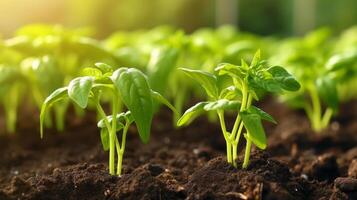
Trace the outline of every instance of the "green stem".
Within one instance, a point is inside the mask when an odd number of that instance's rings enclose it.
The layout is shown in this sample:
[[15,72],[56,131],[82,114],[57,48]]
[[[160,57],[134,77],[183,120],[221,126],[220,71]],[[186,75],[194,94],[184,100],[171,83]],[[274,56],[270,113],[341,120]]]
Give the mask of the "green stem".
[[327,108],[322,118],[322,127],[325,128],[327,127],[330,122],[331,118],[333,114],[333,109],[329,108]]
[[121,148],[119,153],[118,154],[117,172],[117,175],[120,176],[122,171],[122,164],[124,152],[125,151],[126,137],[130,124],[127,122],[123,130],[122,138],[121,143]]
[[251,140],[247,138],[245,153],[244,161],[242,167],[244,169],[246,169],[248,166],[250,157],[251,145]]
[[226,144],[227,158],[227,162],[229,163],[233,163],[232,156],[232,146],[230,142],[226,140]]
[[61,132],[64,130],[64,126],[65,114],[67,108],[67,104],[65,105],[61,104],[63,105],[57,106],[54,107],[55,112],[54,115],[55,113],[55,118],[56,126],[57,130]]
[[309,91],[310,93],[312,104],[312,127],[316,132],[320,132],[322,128],[321,111],[321,105],[319,97],[315,87],[313,86],[312,86]]
[[233,146],[232,144],[233,148],[233,158],[232,159],[234,168],[235,167],[237,167],[237,163],[236,162],[238,154],[237,151],[238,151],[237,147],[238,149],[238,143],[233,142]]
[[[114,158],[115,154],[114,149],[114,144],[115,140],[112,140],[112,128],[103,109],[100,104],[98,99],[96,99],[95,102],[98,114],[99,114],[104,121],[104,122],[109,134],[110,134],[110,140],[109,157],[109,172],[112,176],[113,175],[115,174],[114,165]],[[115,121],[114,119],[113,121]]]
[[[242,101],[240,111],[242,111],[246,108],[245,107],[247,100],[248,93],[246,84],[242,84]],[[232,130],[231,139],[233,139],[236,137],[238,126],[239,128],[239,124],[241,120],[239,113],[238,113]]]
[[116,124],[117,126],[116,118],[118,111],[117,103],[118,101],[118,97],[116,93],[114,93],[113,99],[112,118],[113,116],[112,122],[112,126],[109,136],[109,171],[111,175],[115,175],[115,152],[116,130]]
[[220,124],[224,138],[226,142],[227,157],[227,161],[228,163],[232,163],[232,145],[229,138],[229,134],[227,132],[225,122],[224,116],[224,112],[222,110],[218,110],[217,112],[220,122]]
[[186,95],[186,90],[184,87],[183,89],[178,91],[181,91],[177,93],[176,96],[174,103],[174,107],[176,108],[177,112],[177,114],[174,114],[174,120],[173,122],[175,127],[176,127],[176,123],[181,116],[182,114],[182,110]]

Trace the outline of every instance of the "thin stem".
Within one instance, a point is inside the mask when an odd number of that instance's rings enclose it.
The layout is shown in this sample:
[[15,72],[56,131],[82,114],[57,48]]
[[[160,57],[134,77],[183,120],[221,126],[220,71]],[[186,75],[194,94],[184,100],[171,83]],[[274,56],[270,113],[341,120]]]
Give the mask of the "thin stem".
[[312,126],[314,130],[318,132],[321,131],[322,127],[321,120],[321,105],[319,97],[316,90],[315,86],[311,86],[309,90],[311,98],[312,104]]
[[226,144],[227,158],[227,162],[229,163],[233,163],[232,156],[232,146],[230,142],[226,140]]
[[244,161],[242,167],[244,169],[246,169],[248,166],[250,157],[251,145],[251,140],[247,138],[245,153]]
[[112,121],[112,127],[110,132],[109,133],[109,170],[111,175],[114,175],[115,173],[115,168],[114,170],[115,164],[114,165],[115,160],[115,150],[116,132],[116,124],[117,126],[116,118],[118,110],[117,106],[118,98],[117,94],[115,92],[113,96]]
[[224,116],[224,112],[222,110],[218,110],[217,113],[219,117],[221,129],[224,137],[226,141],[229,140],[228,136],[229,136],[227,132],[225,121]]
[[[109,134],[110,134],[110,140],[109,157],[109,172],[112,176],[113,175],[115,174],[114,167],[114,159],[113,159],[115,155],[114,148],[114,144],[112,144],[111,134],[112,132],[112,128],[103,109],[100,104],[98,99],[96,99],[95,102],[98,114],[99,114],[104,121],[104,122]],[[114,119],[113,121],[115,121]],[[114,143],[114,140],[113,141]]]
[[[247,100],[248,92],[247,93],[247,88],[246,84],[243,83],[242,86],[242,101],[240,111],[243,111],[245,108]],[[238,113],[232,130],[231,139],[234,139],[236,135],[238,127],[239,127],[239,124],[241,119],[239,113]]]
[[122,164],[124,152],[125,151],[126,137],[130,123],[127,122],[123,130],[121,144],[121,148],[118,154],[117,169],[117,175],[120,176],[122,171]]
[[228,163],[232,163],[232,145],[229,139],[229,134],[227,132],[225,122],[224,116],[224,112],[222,110],[218,110],[217,113],[219,117],[221,129],[222,129],[222,132],[226,142],[227,157],[227,161]]
[[235,137],[235,143],[238,145],[242,131],[244,126],[243,122],[241,122],[239,127],[237,137]]
[[333,109],[329,108],[327,108],[322,118],[322,127],[325,128],[327,127],[330,121],[333,114]]
[[232,145],[233,149],[233,156],[232,160],[234,168],[235,167],[237,167],[237,162],[236,164],[237,157],[237,153],[238,155],[237,150],[238,150],[237,147],[238,149],[238,144],[234,142]]
[[66,105],[62,104],[63,105],[57,106],[54,107],[55,113],[54,111],[55,117],[56,127],[58,131],[63,131],[64,129],[65,112],[67,108],[67,103]]

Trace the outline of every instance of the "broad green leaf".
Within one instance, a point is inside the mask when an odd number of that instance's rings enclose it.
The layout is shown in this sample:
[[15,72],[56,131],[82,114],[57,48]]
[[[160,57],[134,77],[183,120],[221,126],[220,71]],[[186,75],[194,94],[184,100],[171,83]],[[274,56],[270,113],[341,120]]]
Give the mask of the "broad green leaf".
[[326,67],[327,69],[332,71],[341,69],[342,68],[346,68],[351,67],[355,64],[357,63],[357,49],[353,50],[355,51],[350,51],[334,55],[327,61]]
[[243,111],[239,113],[241,117],[244,125],[247,130],[247,134],[249,138],[257,147],[261,149],[265,149],[267,145],[266,137],[264,129],[262,125],[261,118],[258,114],[250,113],[246,111]]
[[82,108],[84,108],[87,106],[88,102],[89,95],[93,85],[94,79],[93,77],[85,76],[83,77],[79,77],[74,79],[69,83],[68,88],[68,94],[69,98],[75,102],[76,104]]
[[221,99],[216,101],[210,102],[209,102],[204,106],[204,110],[208,111],[215,110],[239,110],[240,106],[241,106],[241,102],[239,101],[232,101],[225,99]]
[[230,86],[226,88],[221,91],[220,95],[220,99],[226,99],[230,100],[237,99],[242,97],[242,95],[241,91],[234,86]]
[[324,103],[329,107],[335,110],[338,109],[339,103],[337,88],[336,82],[328,76],[323,76],[325,77],[321,77],[316,80],[316,85],[319,95]]
[[90,67],[86,67],[88,68],[84,68],[82,71],[82,74],[85,76],[98,77],[98,78],[102,76],[103,75],[101,70],[96,68]]
[[17,67],[11,66],[5,66],[0,64],[0,84],[1,86],[5,85],[12,84],[17,81],[23,76],[21,74]]
[[[117,119],[117,131],[121,130],[123,128],[125,123],[126,123],[127,113],[119,113],[121,114],[117,114],[116,121]],[[107,128],[105,123],[104,121],[106,120],[102,119],[97,123],[97,127],[102,128],[100,129]],[[106,117],[109,124],[111,125],[113,120],[113,119],[112,115],[110,115]],[[128,112],[129,114],[131,113],[129,112]]]
[[115,86],[118,90],[121,98],[123,102],[127,107],[131,113],[135,122],[136,123],[141,140],[145,143],[147,143],[149,139],[150,135],[150,131],[153,114],[153,106],[151,90],[145,75],[137,69],[133,68],[121,68],[113,72],[111,78]]
[[102,128],[100,131],[100,134],[102,146],[104,150],[104,151],[108,151],[109,149],[110,144],[109,143],[109,133],[107,129],[106,128]]
[[155,91],[151,90],[151,92],[153,100],[157,100],[156,101],[165,105],[169,108],[176,114],[178,114],[178,113],[174,106],[164,97],[159,93]]
[[216,72],[218,72],[218,75],[229,75],[229,76],[241,79],[245,76],[245,72],[238,66],[232,64],[226,63],[221,63],[223,64],[219,64],[215,69]]
[[259,115],[261,118],[262,119],[267,121],[272,122],[276,124],[277,123],[273,117],[264,111],[259,108],[254,106],[250,106],[248,109],[249,114],[250,113]]
[[280,85],[282,89],[290,91],[296,91],[300,89],[300,85],[292,75],[286,71],[283,67],[277,66],[273,66],[268,69],[268,71],[272,76],[274,81],[275,81]]
[[113,67],[107,64],[103,63],[95,63],[95,66],[104,74],[108,73],[113,72]]
[[177,126],[181,126],[190,124],[191,122],[205,111],[204,108],[204,106],[208,104],[208,102],[200,102],[185,111],[185,112],[178,121],[177,124]]
[[43,134],[44,122],[47,111],[48,108],[54,103],[60,100],[61,100],[67,96],[67,87],[63,87],[56,90],[50,95],[47,97],[42,105],[40,115],[40,132],[41,138],[43,138]]
[[165,48],[160,48],[154,49],[151,54],[149,62],[147,67],[150,86],[152,89],[161,93],[165,92],[166,89],[168,84],[167,83],[171,73],[176,67],[176,62],[178,58],[178,50],[174,48],[167,47]]
[[212,74],[204,71],[198,70],[189,69],[185,68],[178,68],[183,71],[190,77],[199,83],[205,90],[209,97],[216,98],[218,97],[217,78]]

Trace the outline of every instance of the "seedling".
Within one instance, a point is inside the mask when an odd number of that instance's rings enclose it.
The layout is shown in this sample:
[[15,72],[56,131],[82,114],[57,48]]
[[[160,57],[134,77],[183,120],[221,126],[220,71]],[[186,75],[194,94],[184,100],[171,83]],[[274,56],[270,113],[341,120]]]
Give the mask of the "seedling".
[[[46,99],[42,106],[40,116],[40,127],[41,139],[43,136],[43,130],[46,113],[49,107],[55,103],[67,97],[83,109],[87,107],[88,101],[92,101],[95,105],[97,111],[101,119],[98,123],[98,126],[101,130],[101,139],[104,150],[109,150],[109,173],[113,175],[121,175],[122,165],[122,161],[125,149],[126,137],[129,127],[134,121],[137,127],[139,135],[143,143],[147,143],[149,141],[152,118],[154,113],[153,102],[157,101],[166,105],[173,110],[175,110],[169,102],[165,98],[155,91],[151,90],[146,77],[140,70],[133,68],[120,68],[114,71],[111,66],[101,63],[97,63],[95,68],[88,68],[86,71],[92,75],[75,78],[71,81],[68,86],[57,89]],[[108,90],[112,93],[112,104],[111,115],[107,116],[101,104],[101,93]],[[127,108],[128,112],[119,113],[119,106],[122,102]],[[115,173],[115,153],[117,157],[117,168]],[[121,140],[117,139],[121,136]]]
[[[341,100],[338,93],[338,87],[343,85],[351,79],[353,79],[356,72],[355,68],[353,67],[357,60],[357,49],[351,49],[340,52],[332,54],[322,47],[328,45],[328,33],[325,28],[311,33],[302,39],[287,40],[280,48],[279,63],[289,66],[291,71],[298,79],[302,83],[302,87],[300,91],[296,93],[292,93],[282,96],[282,99],[292,106],[298,108],[304,109],[309,120],[312,128],[315,132],[320,133],[329,125],[332,117],[337,113],[339,106]],[[343,99],[348,96],[342,96]]]
[[[260,51],[258,50],[249,66],[243,59],[240,66],[225,63],[218,65],[215,70],[218,75],[212,74],[204,71],[181,68],[187,75],[199,83],[204,89],[210,101],[200,102],[188,109],[178,121],[178,127],[189,123],[205,111],[215,111],[218,115],[223,135],[226,142],[227,157],[227,161],[237,168],[236,164],[238,145],[243,130],[245,130],[244,136],[246,140],[246,145],[244,161],[242,167],[247,168],[249,160],[252,143],[261,149],[265,149],[267,145],[265,132],[261,121],[265,120],[276,123],[272,116],[260,109],[252,105],[253,100],[258,100],[259,93],[264,92],[281,92],[285,90],[290,91],[295,91],[299,89],[300,85],[293,76],[288,73],[285,69],[279,66],[268,67],[265,61],[260,59]],[[237,112],[237,116],[232,129],[230,131],[226,125],[224,112],[229,110]],[[220,88],[217,80],[222,76],[226,76],[230,77],[232,81],[228,87]]]

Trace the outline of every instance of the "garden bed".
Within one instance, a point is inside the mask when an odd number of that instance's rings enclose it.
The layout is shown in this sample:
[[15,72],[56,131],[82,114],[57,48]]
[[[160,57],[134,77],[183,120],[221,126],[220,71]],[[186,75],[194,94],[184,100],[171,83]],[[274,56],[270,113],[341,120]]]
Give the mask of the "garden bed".
[[[58,133],[54,130],[47,132],[43,141],[39,138],[37,121],[32,124],[20,124],[16,135],[0,137],[0,150],[2,154],[0,161],[0,199],[147,199],[357,199],[357,125],[357,102],[351,102],[344,105],[339,115],[325,132],[319,135],[312,132],[304,114],[292,111],[274,100],[269,99],[262,103],[261,108],[273,115],[279,125],[265,124],[269,145],[265,152],[254,150],[247,170],[235,169],[225,161],[225,143],[218,125],[201,118],[188,127],[173,130],[171,121],[172,117],[169,111],[162,111],[153,121],[152,134],[149,145],[142,145],[139,137],[134,135],[136,131],[133,125],[129,131],[123,165],[123,173],[121,177],[109,176],[108,171],[108,155],[102,148],[94,114],[90,113],[80,120],[72,116],[65,133]],[[241,166],[242,156],[237,163]],[[26,122],[26,118],[19,121]]]

